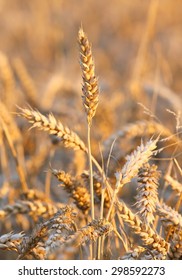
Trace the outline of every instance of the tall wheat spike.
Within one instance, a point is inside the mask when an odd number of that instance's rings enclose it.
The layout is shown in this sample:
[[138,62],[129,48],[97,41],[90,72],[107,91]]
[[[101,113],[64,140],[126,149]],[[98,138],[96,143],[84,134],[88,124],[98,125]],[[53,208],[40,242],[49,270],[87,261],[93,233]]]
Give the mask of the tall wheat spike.
[[95,76],[95,72],[94,65],[91,48],[90,44],[87,37],[82,28],[81,27],[78,33],[78,40],[80,52],[80,67],[81,65],[83,83],[82,88],[82,94],[83,104],[85,108],[87,116],[87,136],[88,150],[88,154],[90,174],[90,184],[91,206],[91,215],[93,221],[95,219],[94,200],[93,176],[92,162],[91,141],[90,128],[91,130],[92,119],[95,115],[98,104],[99,98],[99,93],[97,80]]
[[97,79],[95,76],[94,62],[93,60],[91,46],[89,42],[87,37],[82,28],[81,27],[78,34],[78,38],[80,53],[80,64],[82,71],[82,75],[83,81],[82,90],[83,94],[82,96],[83,102],[87,115],[88,124],[91,125],[92,118],[94,117],[98,105],[99,99],[99,92]]

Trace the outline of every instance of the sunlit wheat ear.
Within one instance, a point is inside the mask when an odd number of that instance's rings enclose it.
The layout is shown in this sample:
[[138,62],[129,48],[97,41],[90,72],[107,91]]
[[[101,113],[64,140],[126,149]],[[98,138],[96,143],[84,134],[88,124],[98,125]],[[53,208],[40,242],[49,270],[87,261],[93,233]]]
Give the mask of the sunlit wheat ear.
[[77,181],[76,178],[73,177],[68,173],[63,172],[65,171],[53,169],[51,171],[54,176],[61,182],[61,186],[67,191],[74,200],[75,203],[78,208],[82,210],[82,212],[86,214],[90,208],[90,195],[88,192],[88,190]]
[[140,146],[138,146],[136,150],[129,155],[126,156],[126,162],[121,171],[120,172],[116,172],[117,186],[120,187],[129,182],[137,175],[139,170],[144,164],[148,162],[152,155],[156,153],[155,150],[157,146],[157,143],[158,139],[154,140],[149,140],[144,146],[143,141]]
[[136,204],[135,204],[138,210],[138,213],[143,221],[148,224],[152,224],[155,219],[154,214],[156,209],[156,205],[158,201],[158,190],[157,192],[158,186],[158,181],[160,174],[159,170],[158,172],[157,170],[157,166],[156,165],[152,165],[150,166],[147,162],[143,167],[139,169],[138,178],[138,183],[136,200]]
[[181,260],[182,258],[182,230],[176,230],[173,234],[171,239],[170,240],[170,245],[169,258],[173,260]]
[[65,240],[69,234],[75,231],[75,225],[74,220],[77,215],[72,207],[71,207],[67,205],[66,206],[62,208],[48,221],[50,225],[49,227],[48,238],[45,243],[46,247],[46,252],[47,256],[58,247],[59,248],[60,248],[61,242]]
[[42,115],[39,111],[36,111],[31,109],[27,109],[19,108],[19,111],[20,109],[19,115],[25,118],[31,123],[32,123],[32,127],[37,127],[41,130],[46,131],[50,134],[58,136],[61,140],[65,147],[70,148],[77,150],[79,149],[85,151],[86,151],[86,148],[84,144],[77,134],[64,125],[59,121],[56,120],[54,116],[51,113],[47,116]]
[[96,77],[95,76],[94,62],[93,60],[91,46],[89,42],[87,37],[82,28],[81,27],[78,33],[78,39],[80,54],[80,64],[82,72],[82,80],[83,78],[82,91],[83,95],[82,96],[83,102],[87,115],[88,124],[91,125],[92,119],[95,115],[99,100],[99,95],[98,82]]
[[141,221],[141,219],[135,214],[122,202],[117,201],[115,204],[118,212],[121,217],[125,223],[126,223],[132,228],[134,233],[138,235],[142,240],[145,245],[149,246],[155,255],[155,258],[160,259],[165,259],[169,249],[169,244],[159,235],[148,225]]

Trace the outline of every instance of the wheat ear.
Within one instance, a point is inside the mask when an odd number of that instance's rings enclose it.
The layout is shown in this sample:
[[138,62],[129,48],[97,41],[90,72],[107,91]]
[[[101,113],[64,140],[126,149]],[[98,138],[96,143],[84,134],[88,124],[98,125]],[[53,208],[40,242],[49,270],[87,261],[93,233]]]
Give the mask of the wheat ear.
[[31,123],[33,124],[32,127],[37,127],[41,130],[50,132],[48,133],[54,135],[55,135],[60,138],[65,147],[72,148],[76,150],[80,149],[86,152],[86,148],[84,144],[77,134],[64,125],[59,121],[57,121],[53,115],[49,114],[47,117],[42,114],[39,112],[31,109],[27,109],[19,108],[20,112],[19,115],[25,118]]
[[154,140],[149,140],[144,146],[143,141],[137,148],[134,152],[129,155],[126,156],[126,160],[127,160],[121,171],[117,171],[115,174],[116,180],[115,189],[112,198],[111,204],[106,219],[108,220],[112,210],[114,204],[116,200],[116,196],[118,192],[123,186],[124,185],[129,182],[137,175],[139,170],[144,164],[148,162],[151,157],[154,153],[154,149],[155,150],[157,146],[156,146],[158,139]]
[[138,173],[139,169],[146,163],[148,162],[151,157],[155,152],[154,151],[156,148],[158,139],[154,139],[156,140],[149,140],[144,146],[143,141],[140,146],[139,145],[135,151],[129,155],[126,156],[126,162],[121,171],[121,175],[119,176],[116,172],[116,178],[119,178],[120,180],[120,186],[121,186],[131,181],[131,179],[135,177]]
[[158,202],[158,190],[157,192],[158,186],[158,181],[160,174],[159,170],[158,172],[157,170],[157,166],[155,165],[151,165],[151,166],[147,163],[139,170],[138,177],[138,183],[136,200],[136,204],[135,204],[138,210],[138,213],[143,221],[148,224],[152,224],[153,223],[155,219],[154,214],[156,209],[156,205]]
[[145,245],[150,245],[154,253],[156,258],[161,259],[165,259],[168,251],[169,249],[169,244],[160,236],[148,225],[142,222],[139,217],[130,210],[123,202],[118,201],[115,203],[118,212],[121,217],[134,231],[134,233],[135,233],[140,236],[142,240]]
[[81,27],[78,34],[78,38],[80,53],[80,64],[82,72],[83,83],[82,88],[83,95],[82,96],[83,102],[87,115],[88,124],[91,125],[92,118],[94,117],[98,105],[99,99],[99,92],[97,79],[95,76],[94,62],[93,60],[91,47],[87,37],[82,28]]
[[94,62],[93,60],[91,47],[87,37],[82,28],[81,27],[78,33],[78,40],[80,52],[80,64],[82,72],[82,80],[83,78],[82,91],[83,95],[82,96],[83,104],[85,108],[87,116],[87,132],[88,154],[89,163],[90,179],[90,184],[91,206],[91,217],[93,221],[95,219],[94,200],[93,176],[92,160],[91,143],[91,129],[92,119],[95,115],[98,104],[99,98],[99,91],[98,86],[97,79],[95,76]]
[[51,169],[52,174],[61,182],[61,186],[69,193],[74,200],[77,207],[83,211],[83,213],[87,214],[87,213],[90,208],[90,195],[88,192],[88,190],[77,181],[76,178],[72,177],[69,173],[65,173],[65,172],[61,170]]

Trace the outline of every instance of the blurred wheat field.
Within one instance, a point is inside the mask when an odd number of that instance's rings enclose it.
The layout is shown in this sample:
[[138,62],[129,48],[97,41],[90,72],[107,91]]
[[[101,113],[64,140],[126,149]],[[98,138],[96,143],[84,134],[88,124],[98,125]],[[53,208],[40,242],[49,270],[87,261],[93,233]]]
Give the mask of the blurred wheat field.
[[120,0],[106,1],[19,0],[11,1],[0,0],[1,45],[0,50],[0,259],[71,259],[170,260],[182,260],[182,119],[181,115],[182,103],[182,83],[181,38],[182,25],[181,14],[182,2],[169,0],[133,1]]

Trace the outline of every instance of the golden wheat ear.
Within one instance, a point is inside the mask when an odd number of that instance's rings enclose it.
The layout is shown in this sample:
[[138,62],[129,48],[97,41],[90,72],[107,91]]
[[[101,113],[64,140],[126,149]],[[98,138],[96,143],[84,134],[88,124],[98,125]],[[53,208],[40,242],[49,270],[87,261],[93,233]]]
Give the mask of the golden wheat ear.
[[79,30],[78,35],[78,39],[80,55],[80,64],[82,72],[82,80],[83,78],[82,91],[83,95],[82,96],[83,104],[85,108],[87,115],[87,120],[89,125],[91,125],[92,119],[95,115],[99,100],[99,94],[98,83],[97,79],[95,75],[95,68],[93,59],[92,54],[91,46],[86,35],[81,27]]
[[70,148],[77,150],[82,150],[86,153],[86,149],[85,145],[76,133],[71,130],[67,127],[63,125],[59,120],[58,122],[52,114],[47,115],[49,116],[45,116],[38,111],[30,108],[28,108],[24,109],[19,107],[19,111],[18,115],[23,117],[29,121],[32,125],[32,128],[37,127],[41,130],[46,131],[48,131],[49,134],[58,136],[61,140],[65,147]]

